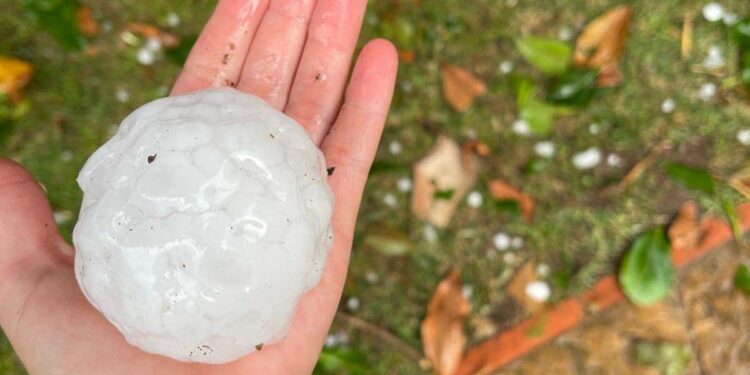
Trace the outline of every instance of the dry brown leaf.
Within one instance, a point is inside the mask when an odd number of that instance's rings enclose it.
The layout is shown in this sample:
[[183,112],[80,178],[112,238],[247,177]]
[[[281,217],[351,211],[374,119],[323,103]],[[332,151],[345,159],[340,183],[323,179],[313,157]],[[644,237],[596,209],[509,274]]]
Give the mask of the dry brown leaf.
[[175,35],[148,24],[142,23],[128,23],[127,30],[134,34],[147,38],[151,38],[158,39],[164,47],[169,48],[179,45],[180,41],[179,37]]
[[534,261],[529,261],[519,268],[506,286],[508,295],[522,305],[527,312],[532,313],[539,311],[546,305],[543,303],[529,298],[526,292],[526,288],[529,283],[539,280],[539,276],[536,271],[536,265]]
[[483,95],[486,91],[486,84],[471,73],[464,69],[455,65],[449,64],[442,64],[441,67],[443,82],[443,94],[450,105],[455,109],[462,112],[467,110],[473,102],[476,97]]
[[621,81],[621,75],[619,69],[619,61],[622,55],[628,32],[629,21],[632,11],[630,6],[622,5],[612,9],[589,23],[577,39],[574,55],[574,61],[577,66],[600,69],[599,85],[606,87],[615,85]]
[[469,303],[463,295],[461,278],[457,271],[452,271],[446,278],[439,283],[433,296],[429,303],[426,316],[421,325],[421,333],[424,351],[425,355],[432,365],[435,373],[441,375],[451,375],[455,373],[461,360],[466,342],[466,338],[463,329],[464,321],[469,309]]
[[731,187],[744,196],[750,200],[750,166],[748,166],[736,173],[730,178],[729,183]]
[[414,180],[411,204],[412,211],[419,219],[426,220],[438,227],[442,228],[447,226],[457,206],[476,181],[478,169],[478,159],[472,154],[462,154],[461,148],[451,138],[440,136],[431,151],[414,166]]
[[695,201],[689,201],[684,203],[679,212],[669,227],[668,234],[672,248],[685,249],[692,248],[697,246],[702,235],[701,228],[697,218],[697,211],[698,207]]
[[98,23],[93,19],[91,8],[87,6],[82,6],[78,8],[76,15],[76,21],[79,31],[83,34],[87,36],[93,36],[97,35],[100,31],[100,27]]
[[8,96],[11,100],[15,101],[20,98],[20,90],[30,81],[33,71],[32,65],[24,61],[10,57],[0,56],[0,93]]
[[472,153],[482,157],[489,157],[492,153],[490,148],[484,143],[480,141],[474,140],[464,142],[463,147],[463,153],[464,157],[469,157]]
[[531,222],[533,218],[535,206],[535,202],[529,195],[524,193],[512,186],[499,179],[496,179],[489,182],[488,186],[492,197],[496,200],[502,201],[503,200],[508,200],[517,202],[522,215],[526,222]]

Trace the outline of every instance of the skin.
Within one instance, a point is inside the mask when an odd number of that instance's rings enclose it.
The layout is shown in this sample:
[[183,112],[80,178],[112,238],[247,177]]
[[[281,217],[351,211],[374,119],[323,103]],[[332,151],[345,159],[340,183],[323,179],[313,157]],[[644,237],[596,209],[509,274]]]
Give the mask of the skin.
[[261,97],[302,124],[324,153],[329,167],[336,167],[329,181],[336,200],[333,221],[335,239],[320,284],[304,295],[287,338],[277,345],[266,345],[262,350],[225,365],[207,365],[184,363],[145,353],[127,343],[118,331],[86,301],[77,284],[72,266],[74,249],[61,239],[44,192],[31,175],[15,162],[0,159],[0,325],[31,374],[307,374],[313,369],[336,311],[345,281],[356,218],[366,178],[374,157],[391,101],[397,69],[397,54],[391,42],[374,39],[362,49],[352,74],[348,74],[367,2],[363,0],[220,0],[214,13],[201,34],[173,88],[172,94],[181,94],[213,86],[230,85]]

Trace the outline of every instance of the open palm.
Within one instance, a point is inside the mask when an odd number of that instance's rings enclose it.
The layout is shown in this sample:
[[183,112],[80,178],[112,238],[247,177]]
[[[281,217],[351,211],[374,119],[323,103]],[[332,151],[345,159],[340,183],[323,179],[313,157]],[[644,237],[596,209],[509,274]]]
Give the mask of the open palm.
[[117,330],[87,302],[78,287],[72,267],[73,249],[60,238],[43,191],[30,174],[13,162],[0,159],[0,324],[29,371],[36,374],[221,374],[298,374],[312,371],[338,304],[346,274],[355,221],[365,181],[374,156],[391,99],[397,67],[396,51],[388,41],[374,40],[364,47],[347,86],[348,74],[367,0],[221,0],[192,51],[173,89],[175,95],[220,85],[228,85],[259,96],[300,123],[324,153],[329,167],[336,167],[330,181],[336,201],[333,219],[335,239],[322,279],[302,300],[287,338],[280,344],[270,346],[229,364],[214,366],[183,363],[145,353],[127,343]]

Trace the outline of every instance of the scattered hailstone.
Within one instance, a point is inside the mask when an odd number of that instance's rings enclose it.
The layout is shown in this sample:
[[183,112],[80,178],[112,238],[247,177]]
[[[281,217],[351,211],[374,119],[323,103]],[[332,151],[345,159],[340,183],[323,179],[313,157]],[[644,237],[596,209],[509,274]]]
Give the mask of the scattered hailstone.
[[500,63],[498,68],[502,74],[508,74],[512,72],[514,68],[514,64],[513,62],[508,60],[505,60]]
[[53,212],[53,216],[55,221],[58,225],[66,222],[70,220],[73,216],[72,212],[67,210],[62,210],[64,211],[57,211]]
[[710,70],[717,69],[721,68],[725,66],[725,61],[721,49],[717,46],[713,45],[708,48],[708,53],[702,64],[705,68]]
[[698,98],[703,101],[709,101],[715,98],[717,92],[717,88],[716,84],[710,82],[702,85],[699,90],[698,94]]
[[103,33],[108,33],[112,31],[113,29],[113,24],[111,21],[107,20],[101,22],[101,29]]
[[515,254],[511,252],[507,252],[503,254],[503,261],[507,264],[512,265],[516,263],[517,259],[517,258]]
[[676,105],[674,99],[672,98],[667,98],[662,102],[661,107],[661,111],[666,114],[672,113],[674,110]]
[[569,27],[565,27],[561,28],[558,33],[558,38],[563,41],[568,41],[572,39],[573,35],[573,30]]
[[481,193],[477,191],[473,191],[467,195],[467,203],[470,207],[475,208],[481,207],[481,206],[483,202],[483,198]]
[[359,309],[360,303],[359,299],[356,297],[351,297],[347,300],[346,304],[347,308],[351,311],[355,311]]
[[72,154],[74,153],[69,150],[66,150],[61,153],[61,159],[65,162],[71,161],[72,160],[74,155]]
[[508,249],[511,245],[511,240],[510,236],[503,232],[498,232],[500,233],[495,234],[493,238],[493,244],[497,250],[503,251]]
[[328,334],[330,335],[327,335],[324,346],[327,348],[329,348],[334,347],[338,345],[338,341],[336,335],[332,334]]
[[551,293],[550,286],[546,282],[542,281],[533,281],[526,285],[525,292],[527,296],[532,300],[538,302],[546,302],[550,297]]
[[437,231],[435,227],[429,224],[425,224],[424,228],[423,229],[423,235],[426,241],[430,242],[434,242],[438,239],[438,235]]
[[462,294],[465,299],[470,300],[473,294],[473,286],[469,284],[464,284],[466,285],[463,285],[461,290]]
[[549,158],[553,156],[555,152],[555,144],[550,141],[543,141],[535,144],[534,149],[535,153],[540,157]]
[[82,209],[72,237],[76,248],[75,275],[84,295],[131,343],[145,351],[186,362],[227,363],[285,339],[301,297],[319,282],[332,240],[331,220],[333,197],[329,187],[324,156],[299,124],[256,97],[230,88],[215,88],[184,95],[158,99],[136,110],[123,121],[116,135],[90,156],[77,179],[83,191]]
[[379,277],[377,273],[373,271],[367,271],[365,274],[365,280],[370,284],[375,284],[379,281]]
[[179,26],[180,22],[180,18],[178,14],[174,12],[170,12],[167,16],[166,21],[168,26],[173,27],[173,28]]
[[407,93],[412,91],[413,89],[413,85],[411,81],[407,80],[403,80],[400,85],[402,90]]
[[743,145],[750,145],[750,129],[742,129],[738,131],[737,136],[737,140]]
[[340,330],[335,335],[338,344],[341,345],[345,345],[349,343],[350,339],[349,335],[346,331]]
[[383,199],[383,203],[387,206],[393,208],[394,208],[398,206],[398,201],[395,195],[391,193],[388,193],[384,195]]
[[124,88],[117,88],[115,94],[116,98],[118,102],[123,103],[127,103],[130,99],[130,95],[128,90]]
[[621,157],[617,154],[616,153],[612,153],[608,155],[607,160],[607,164],[612,167],[619,167],[623,165],[623,161]]
[[702,11],[704,17],[707,21],[712,22],[716,22],[722,19],[724,15],[724,11],[723,7],[719,4],[715,2],[712,2],[705,5]]
[[541,263],[537,265],[536,269],[536,273],[541,277],[545,277],[549,275],[550,269],[548,265],[544,263]]
[[147,39],[143,47],[153,52],[160,52],[162,49],[162,44],[160,39],[155,37],[152,37]]
[[735,13],[725,13],[723,17],[723,21],[725,25],[730,26],[735,25],[739,20],[739,16]]
[[411,191],[412,187],[412,183],[410,179],[407,177],[401,177],[397,182],[397,189],[402,192],[407,192]]
[[596,147],[592,147],[588,149],[574,155],[572,161],[575,167],[580,170],[584,170],[593,168],[600,164],[602,158],[602,154],[600,150]]
[[389,152],[393,155],[397,155],[401,153],[402,151],[402,145],[398,140],[394,140],[389,143],[388,149],[389,147]]
[[139,64],[147,66],[151,65],[155,62],[156,58],[154,51],[145,47],[141,47],[137,52],[136,56],[136,60],[137,60]]
[[529,135],[531,131],[530,125],[527,121],[520,119],[514,122],[512,126],[512,131],[517,134],[522,135]]
[[523,238],[519,237],[513,237],[511,241],[510,246],[514,249],[519,249],[523,247],[524,242]]
[[601,131],[601,127],[599,123],[593,123],[589,125],[589,130],[590,134],[595,135],[599,134]]

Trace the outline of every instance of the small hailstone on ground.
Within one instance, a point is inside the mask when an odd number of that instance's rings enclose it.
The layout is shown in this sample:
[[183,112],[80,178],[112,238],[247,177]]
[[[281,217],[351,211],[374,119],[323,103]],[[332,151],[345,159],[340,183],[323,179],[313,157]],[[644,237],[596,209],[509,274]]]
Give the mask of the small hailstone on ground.
[[67,162],[73,159],[73,152],[70,151],[70,150],[66,150],[61,153],[61,159],[65,162]]
[[153,50],[143,47],[137,51],[136,58],[139,64],[147,66],[151,65],[155,62],[156,58],[154,51]]
[[511,265],[515,263],[517,259],[516,255],[514,253],[510,252],[507,252],[503,254],[503,261],[507,264]]
[[167,16],[166,21],[168,26],[173,27],[177,27],[180,23],[180,19],[178,14],[174,12],[171,12],[167,14]]
[[365,280],[370,284],[374,284],[378,282],[379,281],[379,277],[377,273],[373,271],[367,271],[365,274]]
[[155,37],[152,37],[147,39],[143,47],[153,52],[158,52],[162,50],[162,44],[160,39]]
[[536,273],[541,277],[545,277],[549,275],[550,269],[548,265],[544,263],[541,263],[537,265],[536,269]]
[[123,103],[128,102],[130,99],[130,95],[128,90],[124,88],[118,88],[117,90],[116,88],[115,96],[118,102]]
[[737,140],[743,145],[750,145],[750,129],[742,129],[738,131],[737,136]]
[[339,345],[344,345],[349,344],[350,340],[349,334],[345,331],[341,330],[334,334]]
[[572,39],[573,35],[573,30],[569,27],[565,27],[561,28],[558,33],[558,38],[563,41],[568,41]]
[[407,192],[411,191],[412,185],[412,184],[411,180],[407,177],[401,177],[397,182],[397,189],[402,192]]
[[662,102],[661,107],[661,111],[666,114],[668,114],[674,111],[675,107],[675,102],[673,98],[667,98]]
[[519,249],[523,247],[524,241],[522,237],[521,237],[515,236],[517,237],[513,237],[510,243],[510,246],[514,249]]
[[612,153],[608,155],[607,160],[607,164],[612,167],[618,167],[622,166],[623,162],[622,158],[617,154],[616,153]]
[[511,240],[510,236],[503,232],[498,232],[500,233],[495,234],[493,238],[493,244],[497,250],[503,251],[508,249],[509,248],[511,244]]
[[388,147],[391,154],[396,155],[400,154],[402,151],[402,145],[398,140],[394,140],[390,142]]
[[533,281],[526,285],[525,292],[528,297],[533,300],[537,302],[545,302],[550,298],[551,292],[549,285],[543,281]]
[[327,348],[330,348],[338,345],[338,340],[335,334],[330,334],[328,335],[327,335],[324,346]]
[[602,154],[600,150],[596,147],[592,147],[588,149],[574,155],[572,161],[575,167],[580,170],[584,170],[593,168],[600,164],[602,158]]
[[498,68],[502,74],[508,74],[512,72],[514,68],[514,64],[513,62],[508,60],[504,60],[499,64]]
[[461,290],[462,294],[465,299],[470,300],[473,294],[473,286],[469,284],[464,284],[466,285],[463,285]]
[[423,235],[426,241],[430,242],[434,242],[438,239],[438,235],[437,231],[435,227],[429,224],[425,224],[424,228],[423,229]]
[[725,61],[721,49],[717,46],[714,45],[709,47],[707,56],[703,61],[703,66],[707,69],[717,69],[721,68],[725,66]]
[[411,92],[413,88],[413,86],[412,82],[408,80],[405,80],[401,82],[401,89],[405,92]]
[[470,207],[475,208],[477,208],[481,206],[483,202],[483,198],[481,193],[477,191],[473,191],[467,195],[467,203]]
[[108,33],[112,31],[113,29],[113,24],[111,21],[107,20],[102,22],[101,23],[101,29],[103,33]]
[[398,206],[398,201],[395,195],[391,193],[388,193],[384,195],[383,199],[383,203],[389,207],[394,208]]
[[595,135],[599,134],[601,131],[601,127],[599,123],[593,123],[589,125],[589,130],[590,134]]
[[555,144],[550,141],[542,141],[535,144],[534,149],[535,153],[540,157],[549,158],[553,156],[555,152]]
[[53,212],[53,216],[55,221],[58,225],[66,222],[70,220],[73,216],[72,212],[65,210],[61,211],[57,211]]
[[360,303],[359,299],[356,297],[351,297],[347,300],[346,304],[347,308],[351,311],[355,311],[359,309]]
[[739,21],[739,16],[735,13],[725,13],[723,17],[723,21],[725,25],[731,26],[735,24]]
[[700,100],[707,101],[713,100],[717,92],[717,88],[716,84],[710,82],[702,85],[699,90],[698,97]]
[[710,22],[716,22],[722,19],[724,15],[724,11],[723,7],[719,4],[715,2],[712,2],[707,4],[703,7],[702,11],[704,18]]
[[520,119],[514,122],[512,126],[512,131],[517,134],[522,135],[529,135],[531,131],[530,125],[527,121]]

